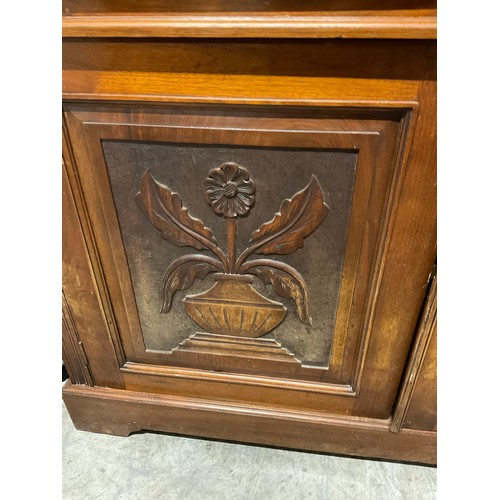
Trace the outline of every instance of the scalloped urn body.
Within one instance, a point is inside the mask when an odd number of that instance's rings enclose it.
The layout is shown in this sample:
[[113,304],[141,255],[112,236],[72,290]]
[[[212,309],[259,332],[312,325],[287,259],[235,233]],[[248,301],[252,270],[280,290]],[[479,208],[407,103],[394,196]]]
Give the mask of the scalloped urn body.
[[287,312],[286,307],[282,304],[265,297],[255,290],[251,285],[253,277],[245,275],[217,273],[215,277],[216,282],[210,289],[199,294],[186,296],[183,301],[187,313],[197,324],[210,333],[225,335],[256,338],[265,335],[281,323]]

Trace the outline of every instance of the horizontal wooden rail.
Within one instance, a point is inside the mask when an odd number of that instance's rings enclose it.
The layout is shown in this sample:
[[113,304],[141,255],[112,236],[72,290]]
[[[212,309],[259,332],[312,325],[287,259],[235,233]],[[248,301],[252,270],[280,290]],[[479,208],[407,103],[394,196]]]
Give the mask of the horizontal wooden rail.
[[288,15],[280,13],[272,15],[149,15],[85,15],[63,16],[62,29],[64,37],[115,37],[140,38],[144,37],[185,38],[319,38],[369,38],[434,39],[437,34],[436,16],[370,15]]

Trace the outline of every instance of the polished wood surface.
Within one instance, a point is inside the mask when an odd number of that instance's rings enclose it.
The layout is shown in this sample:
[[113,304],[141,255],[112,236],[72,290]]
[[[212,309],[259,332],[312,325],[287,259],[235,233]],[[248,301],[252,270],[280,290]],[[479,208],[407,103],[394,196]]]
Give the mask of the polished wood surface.
[[433,271],[430,281],[429,291],[420,318],[418,329],[415,335],[415,342],[408,357],[406,372],[402,381],[400,394],[395,407],[390,428],[392,432],[399,432],[403,426],[411,428],[418,428],[430,430],[436,430],[436,400],[437,396],[436,389],[436,351],[437,295],[437,277]]
[[371,107],[410,107],[417,102],[422,79],[427,80],[431,86],[436,77],[436,43],[431,41],[377,40],[369,42],[369,51],[365,42],[357,40],[264,41],[240,40],[231,42],[224,40],[203,40],[197,43],[180,40],[142,40],[138,43],[132,40],[84,39],[69,38],[63,42],[63,98],[70,99],[200,103],[283,104],[324,106]]
[[91,388],[67,383],[64,390],[64,401],[77,428],[81,430],[124,436],[142,429],[149,429],[184,435],[195,435],[212,438],[323,452],[432,464],[436,462],[436,447],[435,432],[404,430],[397,434],[388,431],[388,422],[374,419],[348,419],[331,414],[281,410],[275,407],[237,406],[205,399],[178,398],[166,395],[154,395],[132,391],[122,391],[104,388]]
[[[308,12],[295,11],[294,16],[313,24],[325,20],[325,32],[315,29],[316,38],[331,37],[339,18],[356,11],[356,38],[370,35],[387,39],[292,39],[280,2],[267,2],[258,15],[249,14],[257,2],[242,2],[239,12],[228,13],[225,4],[187,2],[182,11],[165,2],[159,19],[158,2],[114,3],[63,1],[64,19],[78,27],[76,32],[66,23],[63,45],[64,173],[64,343],[73,382],[64,388],[64,398],[76,426],[82,429],[126,435],[134,430],[149,429],[339,453],[435,463],[435,411],[426,395],[435,382],[434,329],[420,324],[429,276],[436,258],[436,44],[431,33],[422,29],[423,18],[434,16],[431,2],[412,2],[399,10],[382,4],[364,11],[359,2],[342,2],[334,12],[326,1],[312,3]],[[245,324],[249,305],[229,304],[244,299],[255,308],[261,299],[248,295],[261,279],[257,293],[286,311],[267,332]],[[246,169],[254,185],[238,198],[237,183],[214,172],[225,164],[228,171]],[[391,32],[362,30],[363,15],[375,26],[381,17],[392,17]],[[184,33],[175,32],[172,16],[195,16]],[[214,18],[217,39],[189,38],[207,33],[200,23]],[[242,282],[214,280],[215,272],[245,278]],[[151,33],[148,19],[158,23],[157,38],[135,39]],[[312,24],[300,36],[313,36]],[[393,28],[404,18],[403,33]],[[410,17],[420,24],[416,31],[410,26]],[[273,20],[264,30],[262,17]],[[163,275],[173,261],[180,264]],[[247,26],[237,24],[246,16]]]
[[[107,169],[111,162],[103,157],[101,146],[107,140],[155,141],[205,144],[208,148],[213,142],[266,147],[333,148],[358,151],[357,178],[352,199],[337,317],[333,334],[333,351],[325,366],[329,370],[319,370],[305,366],[298,371],[295,366],[273,364],[264,372],[253,370],[251,365],[228,353],[221,353],[205,365],[206,356],[193,356],[188,368],[206,368],[229,373],[242,372],[259,376],[288,372],[298,378],[317,382],[298,385],[296,380],[281,380],[281,392],[274,389],[276,382],[254,392],[250,385],[231,394],[224,390],[224,397],[241,398],[246,390],[251,390],[253,400],[271,401],[288,391],[290,404],[320,408],[328,402],[323,394],[333,395],[339,411],[349,414],[388,418],[398,385],[398,378],[381,379],[398,364],[401,371],[414,328],[406,329],[406,344],[401,345],[401,333],[394,329],[375,334],[390,352],[382,364],[377,360],[375,351],[368,357],[368,346],[374,342],[370,320],[379,297],[370,284],[380,274],[389,239],[384,235],[395,212],[396,199],[390,195],[391,187],[402,181],[401,170],[405,166],[397,152],[411,130],[411,115],[405,110],[396,113],[372,111],[359,117],[350,111],[331,109],[319,114],[317,110],[273,108],[249,109],[225,107],[219,109],[193,108],[188,116],[178,106],[167,112],[164,108],[124,107],[67,104],[65,114],[77,162],[75,175],[80,181],[103,268],[107,277],[107,295],[112,299],[114,331],[119,331],[117,363],[122,355],[128,361],[125,381],[136,384],[135,363],[152,364],[150,377],[146,378],[142,369],[139,376],[151,390],[162,391],[163,381],[155,375],[160,372],[169,377],[177,377],[170,367],[174,362],[159,344],[150,350],[145,342],[145,330],[137,311],[139,297],[135,297],[134,286],[128,274],[129,261],[123,247],[122,236],[129,218],[118,221]],[[188,383],[182,389],[186,394],[200,395],[207,389],[216,396],[223,387],[213,384],[209,372],[198,372],[198,384]],[[346,384],[354,396],[361,391],[365,395],[354,399],[344,399]],[[375,362],[379,363],[377,375],[364,376],[365,367],[370,373]],[[311,261],[307,253],[302,252],[302,266]],[[394,301],[399,291],[392,287],[388,292]],[[190,332],[186,326],[178,341],[186,339]],[[421,304],[412,302],[416,318]],[[294,175],[288,182],[300,183]],[[161,241],[153,230],[154,241]],[[323,294],[319,288],[316,301]],[[148,287],[145,291],[148,297],[151,292]],[[171,170],[175,178],[178,170]],[[284,184],[282,190],[289,192]]]
[[435,16],[405,17],[356,15],[354,18],[346,16],[316,15],[254,16],[250,19],[246,16],[179,16],[162,16],[107,16],[106,18],[90,16],[68,17],[63,19],[63,32],[66,37],[156,37],[175,38],[184,36],[206,38],[214,37],[223,38],[233,38],[237,37],[260,38],[271,36],[275,38],[302,38],[306,37],[323,38],[391,38],[398,39],[411,38],[432,39],[436,37],[437,26]]
[[361,38],[432,39],[436,37],[436,2],[423,0],[408,2],[361,2],[357,0],[330,1],[318,0],[303,2],[266,1],[248,0],[236,3],[227,1],[207,2],[188,0],[181,3],[169,1],[163,2],[154,1],[140,2],[122,1],[110,3],[99,0],[87,0],[83,1],[66,0],[63,4],[62,34],[67,37],[181,37],[254,38]]
[[[416,350],[421,351],[420,345],[426,344],[425,353],[415,352],[415,359],[422,357],[418,371],[415,375],[415,380],[411,380],[406,386],[413,390],[409,399],[407,410],[404,415],[403,428],[437,431],[437,304],[437,276],[432,283],[426,303],[422,312],[422,316],[419,328],[419,332],[416,336]],[[413,364],[409,364],[409,370],[411,371]]]
[[246,13],[250,16],[258,12],[262,13],[315,12],[323,15],[328,12],[353,14],[360,13],[371,15],[382,12],[386,15],[397,16],[404,14],[408,16],[430,15],[436,11],[436,0],[310,0],[306,2],[297,2],[286,0],[268,0],[264,3],[260,0],[241,0],[236,3],[232,0],[185,0],[181,4],[176,0],[145,0],[138,2],[131,0],[115,0],[111,2],[107,0],[64,0],[62,7],[62,15],[75,15],[79,16],[89,14],[102,15],[106,14],[123,15],[135,15],[139,13],[146,13],[150,14],[162,12],[171,14],[180,13],[226,13],[239,12]]

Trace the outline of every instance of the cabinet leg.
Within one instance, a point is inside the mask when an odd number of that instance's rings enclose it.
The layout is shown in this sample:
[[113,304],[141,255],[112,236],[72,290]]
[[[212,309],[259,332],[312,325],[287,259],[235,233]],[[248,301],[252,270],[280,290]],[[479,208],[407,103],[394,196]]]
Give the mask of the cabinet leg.
[[89,424],[88,422],[84,421],[83,422],[78,419],[71,416],[74,425],[76,429],[83,431],[126,437],[130,435],[133,432],[140,430],[133,425],[125,424],[117,422],[104,422],[102,421]]
[[78,430],[125,437],[143,428],[137,422],[131,419],[131,415],[126,412],[120,411],[111,411],[103,398],[86,398],[73,393],[75,389],[86,386],[80,386],[67,383],[63,389],[63,399],[74,426]]

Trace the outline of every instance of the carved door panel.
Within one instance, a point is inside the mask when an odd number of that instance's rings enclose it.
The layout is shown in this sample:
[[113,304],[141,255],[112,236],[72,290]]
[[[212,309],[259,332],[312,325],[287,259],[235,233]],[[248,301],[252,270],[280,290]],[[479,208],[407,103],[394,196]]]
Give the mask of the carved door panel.
[[[373,330],[373,317],[386,258],[390,257],[389,240],[404,162],[405,146],[413,124],[411,109],[359,109],[256,106],[141,106],[68,104],[65,108],[65,121],[73,155],[71,175],[74,191],[80,193],[101,304],[109,329],[100,333],[103,342],[111,342],[115,353],[103,367],[102,359],[95,360],[94,381],[100,386],[100,376],[117,388],[269,404],[364,417],[388,418],[396,395],[407,345],[398,341],[398,330]],[[92,368],[92,349],[86,353]]]

